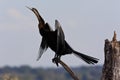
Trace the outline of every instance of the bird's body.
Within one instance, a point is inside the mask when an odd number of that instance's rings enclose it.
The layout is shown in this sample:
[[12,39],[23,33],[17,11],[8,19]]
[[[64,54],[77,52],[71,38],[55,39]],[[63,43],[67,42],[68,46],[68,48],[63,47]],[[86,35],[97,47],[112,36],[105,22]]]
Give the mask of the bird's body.
[[[98,62],[98,59],[84,54],[78,52],[72,49],[65,39],[64,33],[59,22],[56,20],[55,21],[55,28],[57,28],[53,31],[49,25],[47,25],[49,24],[44,22],[44,21],[37,10],[38,9],[32,8],[33,9],[28,8],[33,11],[37,17],[39,22],[38,29],[39,27],[39,31],[42,37],[42,39],[39,51],[39,56],[37,60],[39,60],[39,59],[46,50],[48,47],[55,52],[55,57],[53,58],[56,58],[61,59],[59,58],[63,55],[69,54],[73,54],[72,53],[76,55],[89,64],[93,64]],[[56,64],[58,65],[57,62]]]
[[[44,29],[40,29],[40,32],[43,38],[45,38],[45,39],[47,43],[49,48],[55,52],[57,51],[57,30],[53,31],[49,30],[51,31]],[[72,53],[72,49],[66,41],[64,39],[65,45],[64,49],[60,49],[59,47],[59,51],[61,52],[57,53],[57,55],[61,55],[70,54]],[[49,28],[49,25],[48,26]],[[62,45],[62,47],[63,47],[63,46]]]
[[55,31],[45,31],[44,35],[42,35],[43,39],[44,37],[49,47],[50,48],[54,51],[58,50],[57,49],[57,44],[56,46],[57,40],[57,35]]
[[[55,53],[57,50],[57,30],[53,31],[49,30],[51,31],[44,29],[40,29],[40,34],[41,32],[43,39],[44,37],[46,41],[50,49],[52,49]],[[64,49],[60,49],[59,47],[59,51],[61,51],[63,52],[59,52],[58,56],[59,55],[71,54],[73,51],[72,49],[66,41],[65,39],[64,41],[65,45]],[[48,27],[50,26],[48,25],[47,25]],[[63,45],[62,46],[63,48]]]

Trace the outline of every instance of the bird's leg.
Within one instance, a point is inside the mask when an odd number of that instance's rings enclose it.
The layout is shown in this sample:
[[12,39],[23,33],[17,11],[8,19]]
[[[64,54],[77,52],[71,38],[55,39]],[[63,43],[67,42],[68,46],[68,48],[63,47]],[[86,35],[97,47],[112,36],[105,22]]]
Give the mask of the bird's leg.
[[55,56],[52,60],[52,62],[56,64],[58,68],[59,65],[58,64],[60,60],[60,56],[56,54],[55,55]]
[[53,63],[55,63],[55,59],[57,56],[57,54],[55,54],[54,58],[52,60]]

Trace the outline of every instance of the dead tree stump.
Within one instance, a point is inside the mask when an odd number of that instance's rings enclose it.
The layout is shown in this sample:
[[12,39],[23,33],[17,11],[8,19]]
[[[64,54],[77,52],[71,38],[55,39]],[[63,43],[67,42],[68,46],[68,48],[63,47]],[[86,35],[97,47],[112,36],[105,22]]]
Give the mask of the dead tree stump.
[[102,77],[101,80],[120,80],[120,41],[117,41],[116,37],[116,33],[114,32],[113,40],[111,41],[110,42],[107,38],[105,41],[104,54],[105,52],[105,59],[102,73]]

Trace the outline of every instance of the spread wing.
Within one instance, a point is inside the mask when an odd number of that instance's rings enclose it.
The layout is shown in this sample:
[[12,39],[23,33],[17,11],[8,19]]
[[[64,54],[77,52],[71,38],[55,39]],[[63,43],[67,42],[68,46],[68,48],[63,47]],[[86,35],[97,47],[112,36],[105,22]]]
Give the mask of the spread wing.
[[55,21],[55,29],[57,32],[57,51],[55,52],[58,52],[60,48],[64,48],[65,44],[64,41],[65,43],[64,39],[65,41],[65,36],[60,24],[56,19]]
[[39,52],[38,56],[37,61],[41,58],[42,54],[47,50],[48,46],[47,41],[46,43],[45,37],[44,39],[43,37],[40,45]]

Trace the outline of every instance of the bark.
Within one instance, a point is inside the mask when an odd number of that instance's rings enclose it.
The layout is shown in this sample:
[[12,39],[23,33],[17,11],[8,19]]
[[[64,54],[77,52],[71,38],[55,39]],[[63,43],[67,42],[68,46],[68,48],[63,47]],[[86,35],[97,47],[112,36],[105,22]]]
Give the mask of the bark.
[[105,55],[105,59],[103,67],[102,76],[101,80],[120,80],[120,41],[117,41],[116,37],[116,33],[114,31],[114,35],[112,41],[109,41],[107,38],[105,41],[104,51]]
[[80,80],[78,78],[73,72],[64,62],[60,60],[59,62],[64,68],[71,76],[74,80]]

